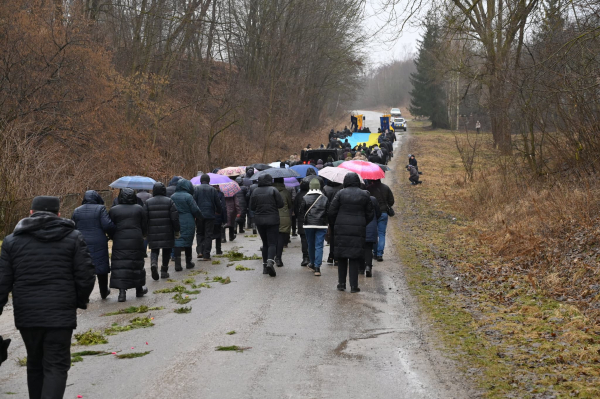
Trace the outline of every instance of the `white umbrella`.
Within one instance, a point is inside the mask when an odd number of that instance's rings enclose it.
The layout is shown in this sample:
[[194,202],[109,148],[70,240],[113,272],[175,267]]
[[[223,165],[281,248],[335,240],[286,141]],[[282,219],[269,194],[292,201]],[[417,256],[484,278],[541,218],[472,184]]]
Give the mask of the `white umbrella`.
[[[319,171],[319,176],[327,179],[333,182],[338,183],[343,183],[345,176],[349,173],[353,173],[350,170],[338,167],[325,167]],[[364,180],[359,176],[361,183],[364,183]]]

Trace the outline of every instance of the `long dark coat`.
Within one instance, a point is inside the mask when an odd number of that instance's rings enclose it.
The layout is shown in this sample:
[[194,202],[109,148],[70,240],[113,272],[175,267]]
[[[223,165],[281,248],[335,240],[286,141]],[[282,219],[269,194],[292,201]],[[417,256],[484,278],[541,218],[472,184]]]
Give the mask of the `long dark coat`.
[[344,179],[344,189],[338,192],[333,200],[329,210],[329,217],[335,221],[334,236],[335,243],[334,250],[334,254],[335,258],[347,258],[354,259],[363,258],[366,236],[366,226],[374,217],[373,205],[368,192],[364,190],[360,189],[360,179],[356,173],[348,173]]
[[110,288],[129,289],[143,286],[146,282],[146,273],[144,267],[144,237],[147,233],[147,223],[146,214],[141,206],[137,205],[137,199],[133,189],[125,188],[119,194],[119,204],[110,209],[109,215],[116,227],[115,231],[112,237],[113,243],[111,260],[112,264],[112,270],[110,282]]
[[80,231],[86,243],[94,265],[96,274],[108,274],[110,270],[108,244],[108,239],[107,234],[110,235],[114,232],[115,226],[111,220],[105,206],[102,198],[95,190],[89,190],[84,194],[84,198],[81,206],[75,209],[72,218],[76,225],[76,229]]
[[175,240],[175,247],[183,248],[192,246],[196,230],[196,219],[202,218],[201,212],[193,198],[194,189],[192,184],[189,180],[181,179],[177,182],[176,191],[171,197],[177,208],[179,214],[180,230],[181,235],[180,238]]
[[166,188],[162,182],[155,182],[153,189],[153,197],[148,199],[145,204],[144,208],[148,222],[148,233],[147,238],[149,249],[166,248],[173,248],[175,244],[175,233],[180,231],[179,215],[175,204],[172,199],[166,196]]
[[258,186],[252,190],[250,201],[250,209],[254,212],[255,222],[256,226],[265,225],[279,225],[280,221],[280,214],[279,209],[284,207],[284,202],[281,195],[277,189],[272,186],[272,179],[270,175],[266,174],[258,177]]

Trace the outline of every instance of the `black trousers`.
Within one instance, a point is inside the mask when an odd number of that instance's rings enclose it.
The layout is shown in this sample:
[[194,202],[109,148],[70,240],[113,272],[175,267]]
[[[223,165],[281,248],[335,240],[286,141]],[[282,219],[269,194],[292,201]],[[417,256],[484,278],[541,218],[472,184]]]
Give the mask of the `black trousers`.
[[328,258],[330,258],[334,259],[334,253],[335,241],[334,236],[335,238],[334,231],[334,225],[332,224],[329,225],[330,243],[329,241],[330,246],[330,250]]
[[98,274],[97,276],[98,286],[101,293],[108,291],[108,283],[109,279],[108,278],[108,274]]
[[364,263],[364,267],[360,270],[364,270],[367,266],[373,266],[373,253],[374,245],[377,243],[370,242],[366,242],[365,248]]
[[71,340],[73,329],[47,328],[21,328],[20,332],[27,350],[27,380],[30,399],[42,399],[63,398],[69,370],[71,365]]
[[349,281],[351,287],[358,287],[358,272],[361,262],[361,258],[353,259],[343,258],[339,258],[338,275],[338,282],[341,284],[345,284],[346,282],[347,271],[349,266]]
[[280,233],[279,231],[278,235],[276,257],[281,260],[282,258],[283,249],[288,243],[290,239],[290,234],[284,233]]
[[175,257],[181,257],[182,249],[185,251],[185,255],[186,259],[191,259],[192,257],[192,248],[190,247],[181,248],[183,247],[177,247],[174,249],[175,255]]
[[213,218],[208,219],[204,218],[197,222],[196,226],[197,230],[197,239],[196,254],[202,254],[204,258],[210,258],[210,254],[212,249],[212,241],[213,231],[215,219]]
[[265,263],[269,260],[274,260],[276,255],[277,249],[279,230],[279,225],[256,225],[259,234],[262,241],[262,251],[263,263]]
[[236,227],[235,225],[231,227],[228,227],[229,231],[229,241],[233,241],[235,239],[236,235]]
[[[172,248],[162,248],[162,267],[164,268],[168,267],[169,262],[172,251]],[[159,248],[154,248],[156,249],[151,249],[151,259],[156,258],[157,262],[161,249]]]
[[308,250],[308,243],[306,237],[306,235],[302,233],[301,235],[300,233],[301,242],[301,246],[302,250],[303,258],[307,258],[309,257]]
[[292,235],[296,235],[297,225],[297,218],[294,214],[292,217]]

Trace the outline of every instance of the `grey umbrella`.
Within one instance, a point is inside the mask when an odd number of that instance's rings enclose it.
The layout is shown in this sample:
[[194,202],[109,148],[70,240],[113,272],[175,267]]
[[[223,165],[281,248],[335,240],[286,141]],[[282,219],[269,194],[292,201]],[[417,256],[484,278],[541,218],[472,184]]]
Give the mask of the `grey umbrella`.
[[257,180],[261,175],[268,174],[273,178],[280,178],[297,177],[301,177],[296,171],[292,169],[282,168],[271,168],[254,174],[251,178],[251,180]]

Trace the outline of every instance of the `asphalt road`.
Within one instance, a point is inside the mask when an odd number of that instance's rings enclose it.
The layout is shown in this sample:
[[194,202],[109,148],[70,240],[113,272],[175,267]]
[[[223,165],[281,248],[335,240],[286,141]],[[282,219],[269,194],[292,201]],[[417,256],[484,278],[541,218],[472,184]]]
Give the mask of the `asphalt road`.
[[[73,347],[73,352],[88,349],[122,353],[152,351],[147,356],[134,359],[117,359],[114,355],[86,357],[71,368],[65,398],[104,398],[445,398],[464,398],[470,395],[455,365],[438,352],[417,312],[402,275],[402,266],[394,256],[393,248],[386,248],[385,261],[375,264],[373,278],[360,277],[359,284],[362,291],[357,294],[336,291],[337,269],[324,264],[321,277],[316,277],[301,265],[300,239],[296,236],[282,258],[286,266],[277,269],[276,279],[262,274],[261,260],[234,262],[234,266],[227,267],[228,260],[223,258],[218,266],[198,261],[196,267],[209,273],[193,276],[198,283],[216,276],[231,277],[231,284],[212,283],[187,305],[193,307],[190,314],[176,314],[172,311],[179,306],[171,298],[173,294],[153,294],[154,290],[174,285],[165,281],[155,282],[148,277],[149,295],[137,299],[131,290],[125,304],[118,303],[115,289],[107,300],[102,301],[97,290],[93,294],[88,310],[79,312],[79,325],[76,332],[106,328],[115,322],[123,324],[137,315],[101,316],[101,314],[134,305],[165,306],[164,310],[152,311],[154,327],[123,332],[108,338],[110,343],[89,347]],[[17,365],[16,359],[27,355],[20,336],[14,328],[12,312],[9,306],[0,317],[0,335],[13,338],[8,360],[0,369],[0,397],[27,398],[26,369]],[[237,248],[246,255],[259,254],[260,239],[240,234],[236,240],[223,245],[224,251]],[[388,180],[400,178],[402,162],[396,157],[392,166],[396,171],[388,172]],[[216,346],[249,347],[243,353],[214,351]],[[368,127],[378,127],[378,113],[366,112]],[[176,273],[171,266],[171,278],[181,280],[188,277],[190,271]],[[235,271],[235,264],[256,269],[249,271]]]

